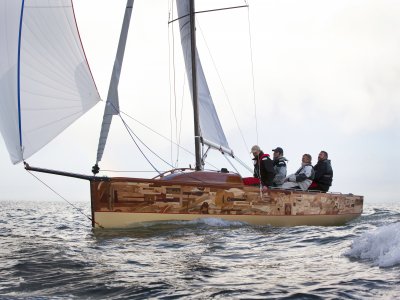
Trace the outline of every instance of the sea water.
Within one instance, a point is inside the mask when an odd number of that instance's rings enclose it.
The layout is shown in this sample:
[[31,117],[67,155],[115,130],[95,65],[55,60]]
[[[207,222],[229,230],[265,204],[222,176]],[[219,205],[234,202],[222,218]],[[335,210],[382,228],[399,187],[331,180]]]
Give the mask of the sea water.
[[303,226],[286,228],[266,226],[254,226],[238,222],[229,222],[213,218],[187,222],[157,222],[144,225],[131,230],[92,230],[90,221],[86,215],[90,215],[89,203],[73,202],[74,207],[64,202],[52,202],[0,201],[0,299],[9,299],[215,299],[400,299],[400,206],[395,204],[365,205],[363,216],[343,226],[333,227]]

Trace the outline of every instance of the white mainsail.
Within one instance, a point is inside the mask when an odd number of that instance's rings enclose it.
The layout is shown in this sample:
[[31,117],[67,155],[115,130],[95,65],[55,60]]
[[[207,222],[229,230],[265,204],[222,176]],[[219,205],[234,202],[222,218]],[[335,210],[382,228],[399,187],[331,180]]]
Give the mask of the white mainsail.
[[6,144],[11,160],[15,164],[29,157],[40,149],[96,104],[100,98],[84,53],[76,23],[71,0],[0,0],[0,18],[1,22],[0,31],[0,129]]
[[[201,136],[204,144],[217,149],[221,150],[226,153],[232,154],[232,150],[230,149],[226,138],[218,117],[208,86],[202,67],[197,50],[196,48],[196,59],[198,94],[198,102],[200,126]],[[191,93],[193,94],[192,79],[191,50],[190,27],[190,19],[189,15],[190,11],[190,2],[186,0],[176,0],[179,21],[181,41],[186,70]]]

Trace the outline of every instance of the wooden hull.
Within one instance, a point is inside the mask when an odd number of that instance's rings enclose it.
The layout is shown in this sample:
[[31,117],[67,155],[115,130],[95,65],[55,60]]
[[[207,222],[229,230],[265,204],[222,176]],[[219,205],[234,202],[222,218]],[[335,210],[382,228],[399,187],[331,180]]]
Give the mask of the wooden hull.
[[360,216],[363,208],[363,197],[350,194],[327,193],[274,189],[262,194],[258,187],[247,186],[243,185],[241,178],[234,175],[221,175],[223,179],[204,180],[210,176],[200,177],[187,176],[156,179],[112,178],[106,181],[91,181],[93,227],[110,228],[126,228],[133,227],[145,222],[180,220],[193,220],[201,218],[219,218],[230,221],[239,221],[257,225],[289,226],[310,225],[324,226],[335,225],[341,225]]

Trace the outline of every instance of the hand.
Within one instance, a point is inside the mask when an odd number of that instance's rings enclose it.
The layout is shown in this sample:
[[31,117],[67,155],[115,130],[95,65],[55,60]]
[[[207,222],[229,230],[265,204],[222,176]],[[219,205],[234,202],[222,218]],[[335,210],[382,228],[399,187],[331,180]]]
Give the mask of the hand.
[[263,186],[262,191],[264,193],[266,193],[268,191],[268,187],[267,186]]

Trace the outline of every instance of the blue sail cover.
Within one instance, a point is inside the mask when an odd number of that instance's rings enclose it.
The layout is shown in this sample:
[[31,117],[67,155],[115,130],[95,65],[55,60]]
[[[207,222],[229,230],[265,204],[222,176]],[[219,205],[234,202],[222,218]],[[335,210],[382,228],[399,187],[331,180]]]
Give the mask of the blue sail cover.
[[17,163],[29,157],[44,146],[97,103],[100,98],[87,62],[78,31],[71,0],[0,0],[0,128],[12,162]]

